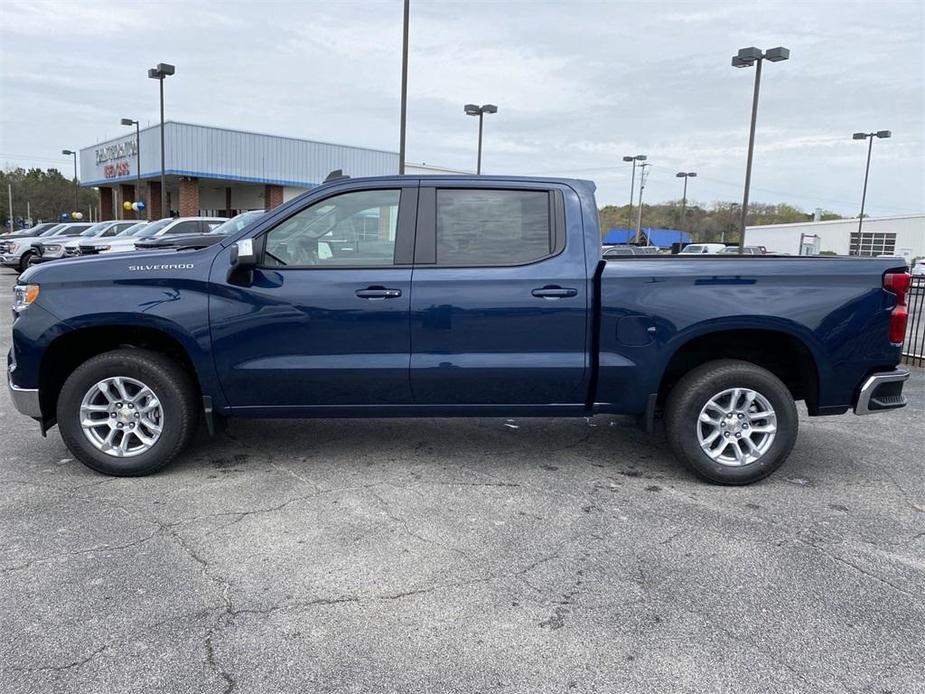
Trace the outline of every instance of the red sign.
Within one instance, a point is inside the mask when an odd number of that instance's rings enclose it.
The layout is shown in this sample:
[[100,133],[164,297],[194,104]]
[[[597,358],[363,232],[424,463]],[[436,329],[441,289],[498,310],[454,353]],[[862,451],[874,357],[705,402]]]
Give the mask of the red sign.
[[116,164],[108,164],[104,166],[104,177],[108,179],[130,175],[130,168],[128,162],[120,162]]

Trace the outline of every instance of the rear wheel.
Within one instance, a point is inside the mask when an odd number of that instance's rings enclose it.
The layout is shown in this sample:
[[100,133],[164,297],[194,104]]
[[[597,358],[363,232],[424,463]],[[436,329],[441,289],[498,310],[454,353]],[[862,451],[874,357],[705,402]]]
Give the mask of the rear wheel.
[[798,417],[794,401],[787,387],[772,373],[749,362],[730,360],[719,360],[704,364],[684,376],[670,392],[665,413],[665,421],[669,444],[673,452],[700,476],[715,483],[735,485],[749,484],[768,476],[784,463],[795,443],[798,430]]
[[58,399],[57,418],[63,440],[72,453],[87,466],[104,474],[130,476],[150,474],[163,468],[190,442],[198,420],[194,388],[189,377],[178,365],[164,355],[144,350],[122,349],[98,355],[80,365],[66,380]]

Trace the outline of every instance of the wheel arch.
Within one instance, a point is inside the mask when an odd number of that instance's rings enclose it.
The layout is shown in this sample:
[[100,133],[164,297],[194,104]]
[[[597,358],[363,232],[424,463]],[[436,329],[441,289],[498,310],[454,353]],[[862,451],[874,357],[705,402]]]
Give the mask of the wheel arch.
[[120,348],[145,349],[164,354],[176,362],[189,376],[196,389],[198,399],[205,390],[201,372],[197,367],[188,344],[179,336],[161,326],[134,324],[110,324],[88,325],[64,333],[56,337],[43,351],[39,368],[39,395],[45,428],[53,423],[61,388],[68,377],[81,363],[94,356]]
[[723,326],[698,331],[687,335],[678,343],[662,372],[657,391],[659,404],[663,404],[672,387],[688,372],[704,363],[720,359],[736,359],[750,362],[767,369],[785,384],[795,400],[804,400],[811,414],[818,410],[820,380],[819,359],[809,340],[791,330],[779,326],[772,328],[762,328],[751,326]]

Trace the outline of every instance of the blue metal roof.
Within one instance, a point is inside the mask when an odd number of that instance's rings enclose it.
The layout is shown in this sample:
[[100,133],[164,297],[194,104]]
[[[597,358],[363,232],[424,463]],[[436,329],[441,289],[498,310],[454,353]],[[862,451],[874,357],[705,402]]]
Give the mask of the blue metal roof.
[[[663,248],[669,248],[674,243],[689,243],[691,239],[689,234],[680,230],[659,228],[641,228],[644,239],[648,239],[648,244]],[[624,228],[610,228],[602,238],[602,244],[607,245],[632,243],[635,237],[635,230]]]

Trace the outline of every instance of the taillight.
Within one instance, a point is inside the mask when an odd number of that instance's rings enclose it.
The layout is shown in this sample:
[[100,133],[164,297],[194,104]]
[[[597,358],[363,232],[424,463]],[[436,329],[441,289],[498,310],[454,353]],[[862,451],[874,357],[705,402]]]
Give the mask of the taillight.
[[897,296],[896,303],[891,313],[889,327],[889,341],[894,344],[902,344],[905,338],[906,328],[908,315],[906,298],[911,282],[911,276],[907,273],[888,273],[884,275],[883,284],[884,289],[893,293]]

